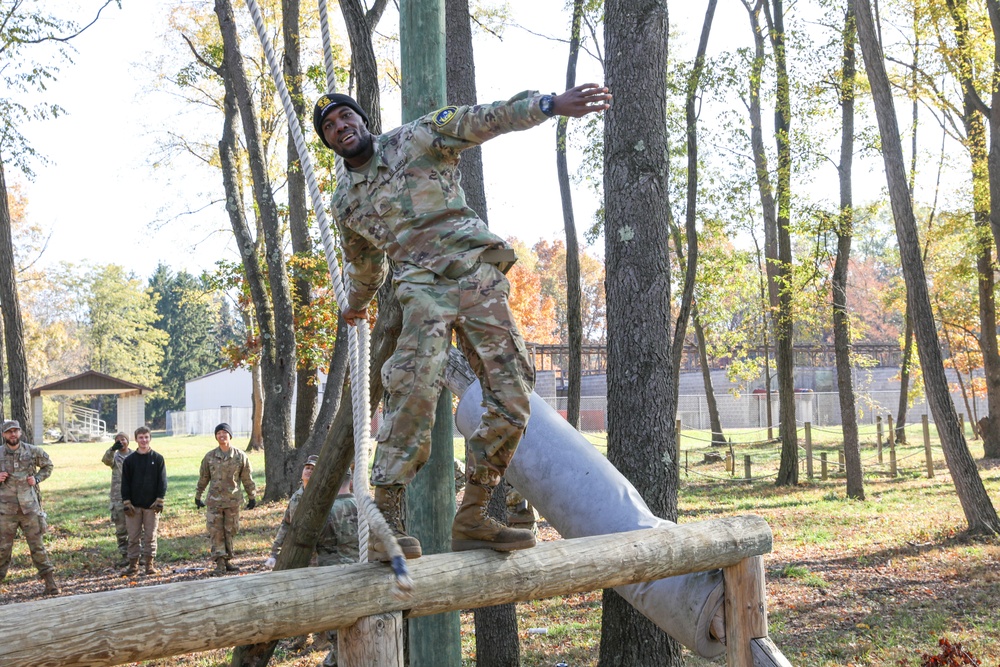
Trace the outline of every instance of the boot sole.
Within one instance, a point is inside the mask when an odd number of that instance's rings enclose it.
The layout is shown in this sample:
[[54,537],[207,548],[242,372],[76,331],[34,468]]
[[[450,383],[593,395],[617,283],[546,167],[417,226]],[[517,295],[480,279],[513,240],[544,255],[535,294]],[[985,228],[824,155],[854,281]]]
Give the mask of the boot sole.
[[[369,561],[386,562],[391,562],[391,556],[386,552],[370,549],[369,550]],[[422,557],[422,548],[418,546],[416,547],[409,547],[401,548],[403,554],[406,559],[414,559]]]
[[456,552],[483,549],[488,549],[502,552],[506,552],[531,548],[536,545],[536,541],[533,536],[530,540],[527,539],[514,542],[493,542],[482,540],[456,539],[452,539],[451,548],[452,552]]

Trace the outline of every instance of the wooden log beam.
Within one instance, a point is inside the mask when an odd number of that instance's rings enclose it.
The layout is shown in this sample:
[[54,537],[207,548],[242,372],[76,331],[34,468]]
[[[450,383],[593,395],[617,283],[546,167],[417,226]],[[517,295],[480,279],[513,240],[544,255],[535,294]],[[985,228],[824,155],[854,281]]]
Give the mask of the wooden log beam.
[[[137,588],[33,601],[0,607],[0,636],[4,636],[0,667],[100,667],[259,642],[348,626],[361,617],[402,610],[412,617],[595,590],[729,566],[770,551],[773,537],[764,519],[754,516],[741,516],[661,528],[542,543],[532,549],[505,554],[484,550],[426,556],[408,563],[416,590],[409,600],[395,599],[392,571],[383,564],[369,563],[292,570]],[[25,620],[30,619],[31,632],[23,632]]]

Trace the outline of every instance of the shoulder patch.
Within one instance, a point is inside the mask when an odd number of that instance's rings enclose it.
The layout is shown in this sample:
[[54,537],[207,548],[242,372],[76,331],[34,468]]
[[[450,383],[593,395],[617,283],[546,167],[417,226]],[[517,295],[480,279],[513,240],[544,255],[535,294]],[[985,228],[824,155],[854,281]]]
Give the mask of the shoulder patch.
[[437,111],[434,116],[434,122],[436,126],[441,127],[448,123],[455,115],[458,107],[452,106],[448,106]]

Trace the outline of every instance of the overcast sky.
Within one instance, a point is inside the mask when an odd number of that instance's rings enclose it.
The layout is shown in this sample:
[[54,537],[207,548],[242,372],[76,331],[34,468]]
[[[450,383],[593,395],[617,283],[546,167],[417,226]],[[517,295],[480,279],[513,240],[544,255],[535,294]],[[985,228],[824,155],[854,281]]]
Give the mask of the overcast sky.
[[[237,259],[223,207],[208,203],[221,197],[221,180],[199,169],[157,165],[164,131],[184,121],[222,127],[220,118],[178,103],[173,97],[154,89],[148,65],[178,42],[168,42],[164,0],[145,0],[108,8],[99,22],[75,41],[75,64],[63,66],[58,81],[50,86],[45,99],[58,101],[68,112],[63,118],[30,125],[25,132],[50,163],[36,165],[36,180],[27,183],[19,174],[8,173],[8,180],[22,183],[29,200],[28,215],[53,233],[43,263],[61,262],[120,263],[141,276],[148,276],[158,262],[197,273],[209,269],[217,258]],[[529,242],[561,237],[562,225],[554,155],[554,122],[539,128],[499,138],[485,145],[484,156],[492,228],[503,236],[516,236]],[[565,33],[566,16],[560,3],[535,3],[517,0],[511,3],[516,21],[530,29],[509,28],[501,39],[481,35],[476,42],[477,76],[480,101],[501,99],[527,88],[561,92],[565,78],[566,45],[539,35]],[[577,222],[581,229],[589,225],[596,201],[586,188],[577,189]],[[583,56],[578,81],[601,79],[596,62]],[[385,126],[399,123],[399,108],[384,109]],[[177,217],[181,211],[198,209],[199,213]]]

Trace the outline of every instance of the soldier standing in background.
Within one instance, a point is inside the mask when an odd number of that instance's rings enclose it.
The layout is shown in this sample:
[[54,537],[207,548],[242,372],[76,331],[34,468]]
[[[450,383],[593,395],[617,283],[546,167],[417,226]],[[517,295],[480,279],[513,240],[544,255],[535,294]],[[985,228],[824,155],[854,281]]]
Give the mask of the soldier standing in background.
[[31,558],[45,586],[44,591],[46,595],[55,595],[60,592],[54,578],[54,567],[44,546],[43,537],[47,527],[41,506],[38,485],[52,474],[53,465],[48,455],[39,447],[21,441],[21,428],[17,421],[9,420],[2,423],[3,450],[0,462],[0,583],[5,579],[10,564],[13,544],[19,527],[28,543]]
[[[231,446],[232,431],[228,423],[220,423],[215,429],[215,437],[219,446],[206,454],[201,463],[200,474],[196,489],[195,504],[197,508],[206,508],[206,519],[211,547],[211,557],[217,565],[214,574],[220,575],[240,569],[231,563],[233,556],[233,542],[239,527],[239,517],[242,500],[241,484],[246,491],[248,498],[246,509],[253,509],[256,504],[256,487],[252,477],[251,463],[244,452]],[[202,496],[207,487],[206,501],[202,502]]]
[[[343,159],[348,172],[337,184],[330,207],[341,233],[348,304],[342,315],[350,325],[367,316],[367,306],[388,274],[387,255],[393,262],[393,282],[404,317],[396,349],[381,371],[387,398],[371,477],[377,504],[407,559],[421,556],[420,541],[404,532],[404,489],[429,458],[434,415],[452,334],[481,382],[486,410],[479,427],[467,441],[467,488],[452,527],[452,551],[485,548],[504,551],[533,547],[536,539],[530,530],[508,528],[485,515],[489,499],[514,454],[529,418],[529,399],[534,383],[534,368],[507,302],[510,286],[504,274],[516,260],[513,250],[467,206],[457,170],[461,152],[505,133],[532,128],[557,115],[579,117],[609,108],[611,94],[598,84],[583,84],[556,96],[527,91],[492,105],[449,106],[376,137],[368,131],[366,114],[352,97],[333,93],[322,96],[314,107],[314,128],[324,144]],[[371,540],[371,560],[388,560],[388,549],[377,540]]]
[[121,484],[122,464],[125,458],[133,452],[129,447],[129,437],[123,432],[119,432],[114,439],[114,443],[103,455],[101,462],[112,469],[112,480],[110,492],[110,517],[115,530],[119,559],[115,564],[116,567],[124,567],[128,565],[128,532],[121,494]]

